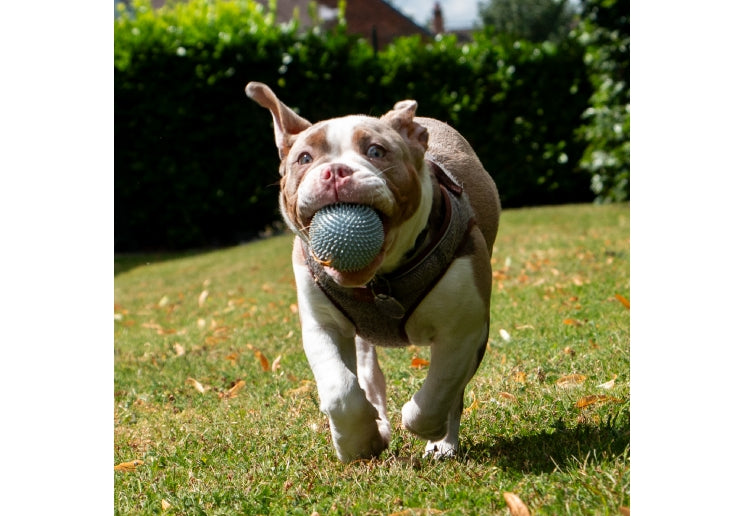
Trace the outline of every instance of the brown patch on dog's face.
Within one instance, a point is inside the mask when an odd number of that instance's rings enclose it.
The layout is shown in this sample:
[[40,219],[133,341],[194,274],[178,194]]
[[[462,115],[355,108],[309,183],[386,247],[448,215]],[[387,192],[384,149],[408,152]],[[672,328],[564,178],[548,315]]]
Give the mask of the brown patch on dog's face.
[[[324,122],[315,125],[298,135],[281,166],[282,180],[282,191],[281,200],[283,212],[292,226],[302,232],[306,230],[315,212],[324,206],[336,202],[352,202],[370,205],[380,213],[386,228],[396,227],[415,213],[421,200],[421,171],[423,163],[423,150],[412,149],[396,130],[387,123],[371,117],[352,116]],[[328,174],[328,168],[334,166],[344,166],[353,173],[344,186],[331,193],[325,178]]]

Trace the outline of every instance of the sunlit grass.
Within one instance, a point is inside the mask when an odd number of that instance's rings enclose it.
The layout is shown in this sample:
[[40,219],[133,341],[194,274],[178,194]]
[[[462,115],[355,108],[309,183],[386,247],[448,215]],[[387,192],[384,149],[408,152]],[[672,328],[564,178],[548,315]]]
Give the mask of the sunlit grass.
[[[117,259],[115,289],[114,463],[143,460],[135,472],[115,472],[115,511],[121,514],[151,514],[163,511],[176,514],[347,514],[385,514],[427,508],[451,514],[507,514],[502,492],[516,492],[534,514],[617,514],[618,507],[630,505],[629,421],[630,417],[629,312],[617,296],[629,300],[629,205],[595,206],[583,205],[505,211],[493,256],[494,281],[490,343],[481,368],[466,391],[459,458],[441,462],[420,459],[424,444],[400,427],[400,409],[420,385],[427,371],[411,367],[412,357],[428,357],[428,348],[383,349],[379,356],[388,381],[389,412],[394,430],[390,449],[376,460],[343,465],[335,458],[325,417],[319,412],[315,386],[302,350],[290,259],[291,237],[282,236],[230,249],[199,254]],[[585,379],[561,388],[556,382],[572,373]],[[585,396],[606,396],[582,409],[576,403]],[[598,387],[614,379],[611,389]],[[199,393],[193,379],[206,389]]]

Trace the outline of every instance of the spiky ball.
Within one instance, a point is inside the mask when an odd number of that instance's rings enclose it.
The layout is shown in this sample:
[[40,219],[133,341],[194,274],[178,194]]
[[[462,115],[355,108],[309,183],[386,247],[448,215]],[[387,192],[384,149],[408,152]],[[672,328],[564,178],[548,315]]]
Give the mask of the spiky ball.
[[384,241],[384,232],[381,219],[375,210],[366,205],[342,203],[325,206],[315,214],[311,222],[309,233],[310,241],[310,247],[316,260],[339,271],[344,272],[360,270],[369,265],[379,253]]

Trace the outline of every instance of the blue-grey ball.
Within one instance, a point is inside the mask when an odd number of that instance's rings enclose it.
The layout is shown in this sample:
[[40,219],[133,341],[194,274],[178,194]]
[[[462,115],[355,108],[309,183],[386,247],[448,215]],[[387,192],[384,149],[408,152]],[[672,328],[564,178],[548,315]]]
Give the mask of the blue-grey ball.
[[369,265],[379,253],[384,243],[384,232],[382,222],[376,211],[369,206],[357,204],[337,203],[323,208],[314,215],[309,229],[310,247],[316,260],[341,272],[358,271]]

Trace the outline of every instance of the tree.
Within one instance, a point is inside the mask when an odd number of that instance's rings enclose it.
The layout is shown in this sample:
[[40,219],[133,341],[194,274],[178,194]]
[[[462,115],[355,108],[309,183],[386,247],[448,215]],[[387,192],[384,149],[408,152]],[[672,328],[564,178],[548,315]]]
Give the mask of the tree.
[[627,201],[630,197],[630,12],[628,0],[582,0],[582,21],[576,31],[576,37],[585,49],[585,64],[594,89],[589,108],[584,113],[585,124],[578,129],[578,135],[588,143],[579,167],[591,174],[591,186],[599,202]]
[[524,39],[535,42],[552,41],[559,41],[568,36],[576,12],[569,0],[491,0],[487,2],[479,2],[479,13],[484,26],[493,28],[496,32],[510,37],[514,39]]

